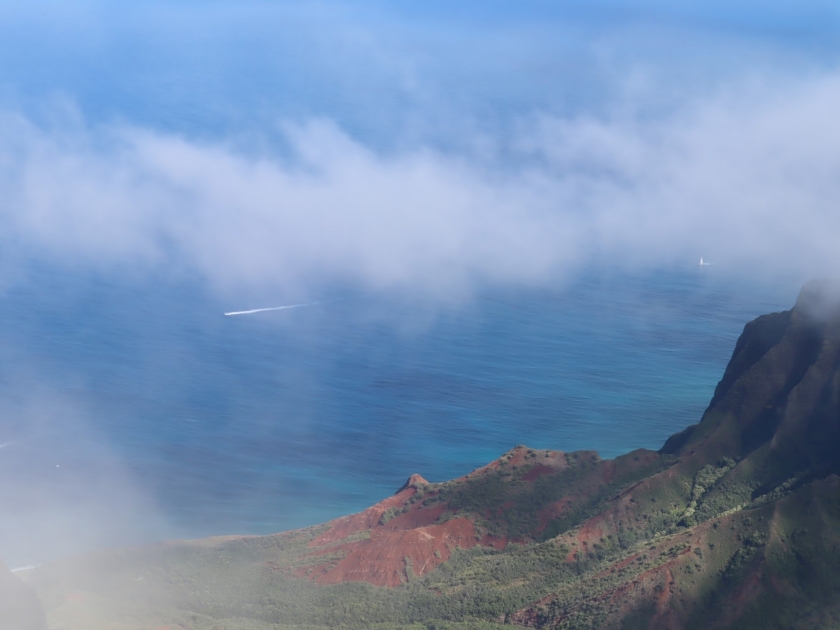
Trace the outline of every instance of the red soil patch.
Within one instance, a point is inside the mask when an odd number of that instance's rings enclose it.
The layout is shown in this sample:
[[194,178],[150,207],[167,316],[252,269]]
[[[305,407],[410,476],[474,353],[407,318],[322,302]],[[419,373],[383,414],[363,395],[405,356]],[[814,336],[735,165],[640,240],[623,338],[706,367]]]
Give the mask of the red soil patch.
[[598,516],[585,521],[578,531],[577,536],[577,542],[587,547],[590,543],[599,542],[604,535],[603,527],[601,525],[601,520]]
[[[501,466],[503,461],[512,467],[518,467],[526,464],[529,448],[522,446],[518,446],[513,449],[501,457],[455,480],[456,481],[462,481],[483,475],[492,470],[496,470]],[[564,452],[556,451],[541,451],[543,452],[531,451],[543,461],[534,466],[548,466],[550,470],[542,474],[548,474],[548,472],[556,472],[569,466]]]
[[309,544],[310,547],[316,547],[341,541],[354,534],[372,529],[378,525],[383,514],[390,508],[401,508],[405,506],[410,498],[417,492],[417,480],[425,481],[418,475],[413,475],[398,493],[359,513],[337,519],[331,522],[328,530]]
[[392,519],[383,525],[378,528],[394,531],[411,529],[428,526],[436,523],[438,519],[447,509],[447,505],[442,503],[431,507],[424,507],[419,504],[415,504],[410,510]]
[[[500,539],[489,534],[485,534],[478,542],[478,546],[491,547],[497,550],[503,550],[507,546],[508,540],[508,536],[502,536]],[[524,542],[522,541],[512,541],[515,542]]]
[[523,481],[532,481],[542,475],[551,474],[556,472],[553,467],[538,463],[529,470],[523,477]]
[[423,575],[449,559],[454,548],[472,548],[478,544],[472,522],[465,518],[457,518],[439,524],[398,531],[390,531],[380,528],[373,530],[369,539],[328,548],[314,552],[312,556],[345,551],[345,556],[334,564],[330,563],[300,569],[295,573],[300,577],[306,576],[320,584],[333,584],[349,581],[364,581],[379,586],[398,586],[406,581],[409,563],[415,576]]
[[[434,501],[429,505],[410,501],[420,485],[428,482],[414,474],[398,493],[360,513],[330,522],[328,530],[308,544],[317,549],[309,553],[310,557],[332,556],[329,560],[296,569],[293,574],[297,577],[305,577],[321,584],[332,584],[349,581],[364,581],[379,586],[397,587],[408,579],[408,570],[417,576],[424,575],[449,559],[453,550],[457,548],[469,549],[477,545],[503,549],[509,540],[486,535],[477,540],[473,522],[469,518],[460,517],[437,523],[449,506],[441,502],[434,502],[437,493],[433,490],[425,496]],[[349,536],[369,531],[369,538],[344,543]],[[392,507],[403,512],[383,522],[382,516]]]
[[[534,479],[543,474],[550,474],[562,471],[570,466],[570,460],[569,455],[561,451],[535,451],[523,446],[518,446],[501,457],[455,480],[462,481],[483,475],[490,471],[499,469],[503,462],[512,467],[519,467],[527,464],[533,459],[538,460],[522,479],[529,481]],[[578,453],[580,458],[594,457],[600,459],[595,451],[582,451]],[[535,468],[541,472],[534,473]]]
[[[660,589],[656,592],[655,601],[656,617],[660,622],[661,626],[665,620],[669,615],[669,604],[672,593],[672,585],[674,581],[673,575],[670,569],[666,568],[664,571],[663,582]],[[670,624],[665,624],[666,628]]]
[[422,477],[421,475],[417,474],[412,474],[401,488],[399,488],[395,494],[398,494],[403,491],[407,489],[412,488],[418,489],[419,487],[429,485],[429,482]]
[[602,463],[601,481],[606,484],[612,482],[616,477],[616,464],[614,460],[609,460]]
[[526,447],[518,446],[509,452],[510,456],[508,460],[509,465],[514,466],[518,466],[522,464],[525,460],[525,456],[528,450]]
[[566,557],[566,562],[575,562],[577,553],[582,549],[584,552],[588,552],[590,543],[599,542],[604,533],[600,523],[600,517],[594,517],[584,523],[574,535],[574,540],[573,545]]

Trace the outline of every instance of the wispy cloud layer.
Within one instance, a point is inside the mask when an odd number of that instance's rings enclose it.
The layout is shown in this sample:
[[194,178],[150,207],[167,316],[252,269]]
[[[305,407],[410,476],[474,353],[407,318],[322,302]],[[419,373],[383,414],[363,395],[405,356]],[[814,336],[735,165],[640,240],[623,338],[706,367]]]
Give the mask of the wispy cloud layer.
[[282,154],[250,153],[222,143],[208,144],[137,127],[87,127],[81,123],[41,125],[9,112],[2,117],[0,218],[7,261],[41,259],[111,268],[115,265],[198,273],[222,291],[241,285],[298,289],[325,281],[344,281],[373,289],[404,290],[449,297],[467,292],[478,283],[551,283],[585,264],[612,263],[647,266],[690,263],[702,255],[721,264],[765,269],[771,274],[785,267],[831,274],[840,257],[840,122],[840,76],[825,75],[795,82],[733,90],[692,103],[663,118],[645,119],[628,110],[608,118],[531,117],[510,137],[494,139],[482,153],[448,153],[428,147],[383,153],[356,140],[330,121],[321,119],[283,126],[288,151]]

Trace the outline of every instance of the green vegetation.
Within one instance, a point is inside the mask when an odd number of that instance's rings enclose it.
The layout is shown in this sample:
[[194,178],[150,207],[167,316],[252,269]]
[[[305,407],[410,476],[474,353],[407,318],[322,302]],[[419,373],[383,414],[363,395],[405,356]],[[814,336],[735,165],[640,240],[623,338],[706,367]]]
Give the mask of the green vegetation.
[[[535,536],[541,540],[547,540],[573,528],[598,512],[605,502],[613,497],[621,490],[665,468],[671,462],[666,457],[654,457],[650,463],[628,464],[626,473],[604,483],[601,474],[605,464],[594,452],[570,453],[565,456],[568,467],[558,473],[541,475],[530,481],[523,480],[533,465],[545,460],[551,452],[529,450],[522,465],[509,465],[510,453],[502,457],[498,468],[468,482],[451,482],[434,485],[435,499],[446,503],[449,509],[440,520],[456,515],[468,516],[476,521],[482,531],[497,537],[506,536],[513,539],[527,539]],[[551,518],[545,511],[548,506],[560,500],[565,500],[562,516]]]
[[[292,576],[289,568],[300,565],[300,555],[313,533],[307,535],[243,539],[211,546],[169,545],[139,550],[100,553],[82,563],[68,562],[52,567],[49,576],[37,576],[35,580],[48,608],[56,610],[65,592],[94,593],[106,601],[121,602],[141,628],[150,624],[179,624],[186,628],[317,628],[372,628],[432,627],[465,629],[495,627],[491,620],[513,612],[576,576],[564,563],[564,551],[554,543],[526,546],[515,545],[504,553],[481,547],[457,552],[439,570],[394,589],[378,588],[365,583],[348,583],[325,587]],[[106,613],[99,627],[106,627]]]
[[699,503],[710,489],[735,466],[735,461],[727,457],[721,460],[717,465],[706,465],[695,475],[690,497],[690,502],[682,515],[679,525],[687,527],[693,525],[696,521],[694,516]]

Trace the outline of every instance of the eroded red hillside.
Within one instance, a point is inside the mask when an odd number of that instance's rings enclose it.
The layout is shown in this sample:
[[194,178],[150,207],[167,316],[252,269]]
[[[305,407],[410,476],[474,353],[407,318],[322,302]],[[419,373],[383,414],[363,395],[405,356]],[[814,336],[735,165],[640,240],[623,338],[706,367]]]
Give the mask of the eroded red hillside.
[[[409,572],[416,576],[420,576],[432,570],[450,558],[452,551],[457,548],[470,548],[480,545],[504,548],[506,540],[487,535],[478,535],[472,519],[464,517],[442,518],[448,507],[445,502],[434,502],[430,505],[411,501],[419,492],[433,486],[417,474],[411,476],[404,486],[394,495],[360,513],[338,519],[328,524],[329,529],[309,544],[314,549],[309,555],[315,562],[296,571],[297,577],[306,577],[320,584],[332,584],[349,581],[364,581],[379,586],[398,586],[409,579]],[[432,499],[438,495],[432,490],[425,498]]]
[[[330,522],[326,531],[309,544],[308,564],[295,570],[295,574],[325,585],[349,581],[364,581],[379,586],[397,587],[413,576],[422,576],[448,560],[455,549],[469,549],[478,545],[504,550],[509,541],[528,542],[540,539],[551,521],[562,517],[572,508],[592,499],[607,482],[656,461],[656,454],[646,451],[637,452],[634,458],[617,461],[602,461],[595,452],[565,453],[554,451],[540,451],[518,446],[496,460],[456,480],[441,484],[432,484],[414,474],[396,494],[359,513]],[[526,521],[511,523],[510,511],[524,517]],[[600,536],[600,529],[594,526],[593,532],[590,538]]]

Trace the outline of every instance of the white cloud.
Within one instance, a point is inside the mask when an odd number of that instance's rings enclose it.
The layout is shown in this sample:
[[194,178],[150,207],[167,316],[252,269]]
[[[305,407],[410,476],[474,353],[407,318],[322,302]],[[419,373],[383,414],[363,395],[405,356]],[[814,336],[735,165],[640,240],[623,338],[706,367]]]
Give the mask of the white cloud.
[[829,274],[838,262],[840,179],[840,78],[831,75],[769,87],[736,90],[703,100],[660,119],[645,120],[630,113],[610,119],[536,117],[522,125],[517,137],[499,140],[512,148],[513,159],[448,153],[424,147],[387,154],[367,147],[325,119],[284,126],[290,152],[285,157],[253,156],[220,143],[213,145],[139,128],[40,127],[11,113],[3,118],[1,223],[5,245],[26,258],[45,257],[74,264],[145,266],[197,272],[222,291],[239,285],[299,288],[323,281],[347,281],[375,289],[402,289],[450,298],[468,291],[478,283],[537,283],[553,281],[588,263],[609,261],[632,265],[659,265],[693,261],[702,254],[723,264],[765,268],[771,273],[788,266]]

